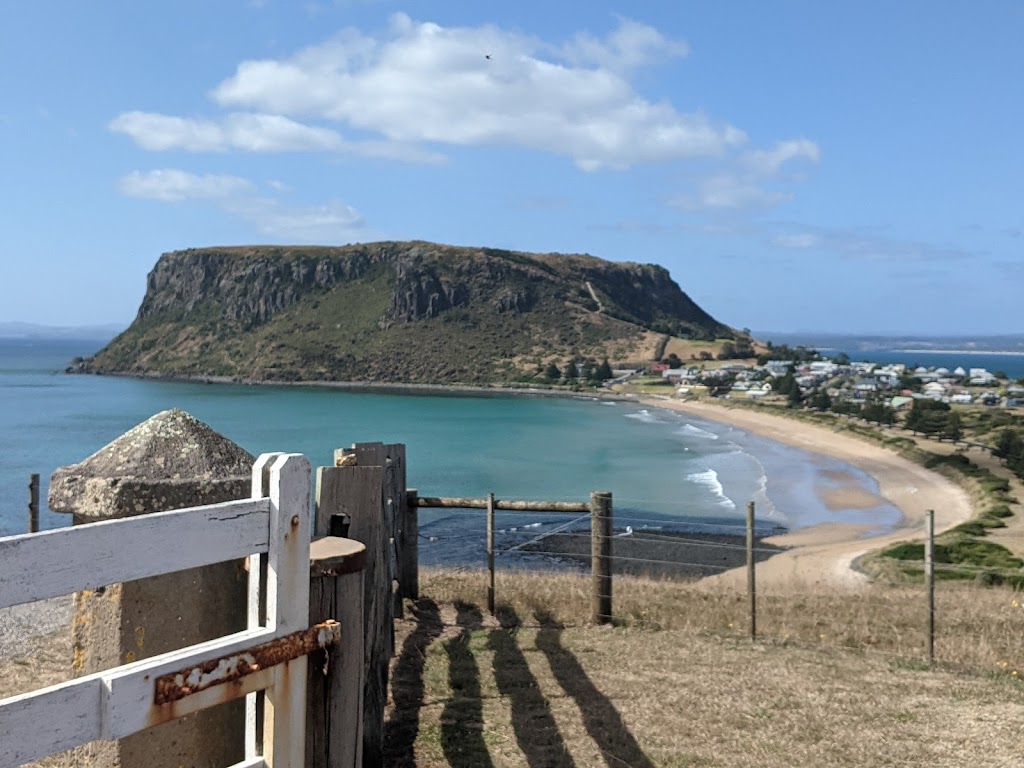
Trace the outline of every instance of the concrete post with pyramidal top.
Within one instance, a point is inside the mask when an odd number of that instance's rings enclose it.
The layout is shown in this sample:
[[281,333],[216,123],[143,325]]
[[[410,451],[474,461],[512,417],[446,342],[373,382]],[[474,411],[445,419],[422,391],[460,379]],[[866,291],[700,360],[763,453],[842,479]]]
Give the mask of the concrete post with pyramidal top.
[[[53,511],[73,514],[75,525],[246,498],[250,495],[252,455],[180,409],[155,414],[80,463],[58,469],[51,477],[48,504]],[[247,578],[244,561],[231,561],[75,594],[73,675],[82,676],[243,630],[247,625]],[[229,765],[244,759],[244,702],[234,702],[156,727],[115,742],[95,742],[74,750],[69,765],[93,768],[176,768],[183,765],[217,765]]]

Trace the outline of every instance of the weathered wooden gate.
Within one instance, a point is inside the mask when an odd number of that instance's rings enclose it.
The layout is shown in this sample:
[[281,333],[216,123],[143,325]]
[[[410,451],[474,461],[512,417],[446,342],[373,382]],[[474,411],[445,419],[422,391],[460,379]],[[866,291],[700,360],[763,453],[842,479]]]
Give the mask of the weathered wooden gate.
[[[149,727],[264,690],[265,706],[258,708],[250,701],[245,760],[231,768],[300,768],[304,765],[307,667],[307,654],[339,641],[339,624],[330,620],[309,628],[309,582],[311,478],[310,463],[299,454],[264,454],[253,467],[253,498],[0,539],[0,608],[247,556],[250,560],[250,622],[246,631],[0,701],[0,766],[15,766],[95,740],[121,738]],[[264,474],[269,473],[269,496],[263,498]],[[265,594],[261,597],[261,562],[266,576]]]

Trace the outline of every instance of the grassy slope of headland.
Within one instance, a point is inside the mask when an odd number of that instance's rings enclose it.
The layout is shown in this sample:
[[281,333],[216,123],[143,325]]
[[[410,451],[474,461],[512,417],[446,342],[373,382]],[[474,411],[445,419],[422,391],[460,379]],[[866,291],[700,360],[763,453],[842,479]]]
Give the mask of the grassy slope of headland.
[[420,242],[389,242],[340,247],[248,247],[191,249],[162,255],[149,276],[146,294],[134,323],[81,368],[95,372],[217,377],[261,381],[356,381],[475,384],[543,380],[546,366],[566,367],[571,361],[597,366],[601,361],[645,363],[660,356],[659,350],[701,343],[712,356],[725,341],[739,336],[691,301],[663,268],[653,265],[608,262],[588,255],[532,254],[484,248],[464,248]]

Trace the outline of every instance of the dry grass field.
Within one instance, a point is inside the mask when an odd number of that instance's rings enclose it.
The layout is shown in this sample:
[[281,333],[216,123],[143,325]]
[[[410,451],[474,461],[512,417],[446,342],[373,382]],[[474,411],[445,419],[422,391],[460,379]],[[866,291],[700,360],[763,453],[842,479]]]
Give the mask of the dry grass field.
[[[486,615],[485,574],[479,571],[423,570],[420,601],[410,605],[399,627],[387,728],[389,765],[428,768],[587,766],[789,768],[793,766],[902,766],[1007,768],[1024,765],[1024,682],[1024,613],[1019,592],[942,584],[937,596],[936,666],[924,663],[927,616],[923,588],[874,585],[854,592],[793,583],[780,594],[759,595],[759,641],[749,641],[747,595],[712,584],[616,577],[614,626],[589,626],[589,577],[573,574],[499,572],[497,617]],[[33,658],[0,660],[0,697],[66,678],[71,647],[64,635],[41,641]]]
[[924,663],[926,608],[922,589],[875,587],[851,593],[792,585],[784,595],[762,597],[758,608],[762,641],[749,642],[746,595],[673,582],[616,579],[616,626],[588,627],[588,579],[575,575],[501,574],[498,583],[498,617],[485,616],[484,576],[480,572],[424,572],[423,595],[403,624],[393,671],[393,702],[388,725],[390,766],[444,766],[724,766],[776,768],[795,766],[1024,766],[1024,687],[1013,674],[1024,667],[1024,612],[1015,593],[1005,590],[941,589],[937,601],[936,667]]

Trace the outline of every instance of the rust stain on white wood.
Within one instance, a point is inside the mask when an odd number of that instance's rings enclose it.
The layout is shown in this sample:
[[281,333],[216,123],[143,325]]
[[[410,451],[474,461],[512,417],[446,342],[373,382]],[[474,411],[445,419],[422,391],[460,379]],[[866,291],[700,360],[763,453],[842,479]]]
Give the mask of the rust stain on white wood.
[[256,672],[291,660],[338,642],[341,636],[340,625],[335,621],[325,621],[306,630],[296,632],[242,652],[210,660],[198,665],[158,677],[155,682],[154,703],[159,705],[178,700],[211,687],[225,684]]
[[[310,505],[310,464],[301,454],[265,456],[257,464],[259,474],[270,464],[270,497],[228,503],[84,525],[43,534],[0,539],[0,605],[9,605],[265,552],[268,569],[266,626],[259,626],[259,595],[249,596],[256,609],[250,615],[250,629],[38,691],[0,701],[0,765],[19,765],[93,740],[122,738],[154,724],[195,712],[264,688],[268,689],[267,725],[263,756],[254,754],[256,745],[247,744],[247,759],[231,768],[302,768],[304,756],[304,714],[307,656],[285,658],[298,650],[293,644],[274,645],[274,641],[306,627],[309,596]],[[206,669],[211,661],[217,673],[195,678],[199,689],[165,704],[155,703],[156,679],[188,669]],[[336,642],[340,632],[335,621],[306,631],[314,644]],[[42,558],[53,566],[48,572],[27,566]],[[266,646],[292,649],[275,659]],[[247,674],[231,677],[230,670],[240,672],[242,659],[248,662]],[[188,687],[189,675],[182,675],[180,690]],[[27,582],[19,569],[32,577]]]

